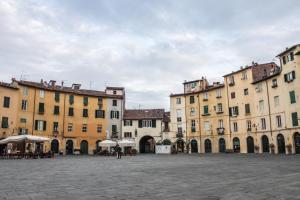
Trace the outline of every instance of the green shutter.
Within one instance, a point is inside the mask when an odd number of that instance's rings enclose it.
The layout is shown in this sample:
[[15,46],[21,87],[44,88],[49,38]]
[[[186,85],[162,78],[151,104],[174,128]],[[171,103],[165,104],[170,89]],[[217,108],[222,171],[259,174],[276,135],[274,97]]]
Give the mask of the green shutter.
[[298,126],[298,117],[297,112],[293,112],[295,113],[292,113],[292,125],[294,126]]
[[2,126],[0,127],[4,128],[8,128],[9,126],[8,121],[8,117],[2,117]]
[[291,104],[296,103],[295,91],[291,91],[289,92],[290,96],[290,100]]
[[74,95],[69,95],[69,103],[71,106],[74,102]]
[[156,120],[154,120],[156,119],[152,120],[152,128],[156,128]]
[[58,102],[60,101],[60,93],[59,92],[55,92],[55,101]]
[[204,114],[208,114],[208,105],[207,105],[205,106],[204,107]]
[[88,97],[84,97],[83,100],[84,107],[85,106],[89,105],[88,104]]

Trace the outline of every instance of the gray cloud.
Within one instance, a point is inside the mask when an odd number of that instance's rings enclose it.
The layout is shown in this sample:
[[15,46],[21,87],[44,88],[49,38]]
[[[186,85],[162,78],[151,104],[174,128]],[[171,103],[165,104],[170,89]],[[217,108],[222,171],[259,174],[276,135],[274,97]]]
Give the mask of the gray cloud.
[[104,89],[105,85],[120,86],[125,86],[127,90],[127,107],[131,108],[144,107],[169,107],[168,94],[182,91],[182,82],[205,76],[211,81],[222,80],[222,75],[237,69],[241,66],[249,64],[253,61],[262,62],[272,61],[276,55],[286,47],[299,43],[300,24],[299,1],[295,0],[237,1],[229,0],[220,2],[215,0],[209,2],[196,0],[176,1],[167,0],[161,1],[114,0],[100,1],[59,0],[47,1],[25,1],[5,0],[0,2],[0,79],[8,82],[12,75],[18,79],[22,73],[28,79],[37,81],[41,78],[63,80],[68,84],[75,82],[80,82],[87,88]]

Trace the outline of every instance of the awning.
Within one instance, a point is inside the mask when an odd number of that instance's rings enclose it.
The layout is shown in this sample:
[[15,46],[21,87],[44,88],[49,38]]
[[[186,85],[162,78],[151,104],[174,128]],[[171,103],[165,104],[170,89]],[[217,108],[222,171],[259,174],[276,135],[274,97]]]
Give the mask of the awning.
[[18,135],[16,136],[10,136],[2,140],[0,140],[0,144],[16,143],[23,142],[42,142],[49,141],[50,139],[46,137],[37,136],[29,135]]
[[104,147],[110,147],[118,145],[117,144],[117,142],[110,140],[103,140],[105,141],[99,142],[99,146]]
[[118,144],[123,147],[132,147],[136,145],[136,143],[132,140],[127,139],[123,139],[123,140],[118,141]]

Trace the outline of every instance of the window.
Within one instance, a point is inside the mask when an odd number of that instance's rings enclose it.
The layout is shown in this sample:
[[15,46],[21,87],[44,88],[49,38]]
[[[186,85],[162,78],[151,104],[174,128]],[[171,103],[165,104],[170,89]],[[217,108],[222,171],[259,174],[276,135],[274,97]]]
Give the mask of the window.
[[97,133],[102,133],[102,126],[103,125],[99,124],[97,126]]
[[251,120],[247,120],[247,131],[251,131],[252,129],[252,127]]
[[5,95],[4,100],[3,107],[5,108],[9,108],[10,106],[10,97],[6,97]]
[[251,113],[250,108],[250,104],[245,104],[245,113],[246,115]]
[[22,100],[21,109],[24,111],[28,110],[27,109],[27,100]]
[[102,97],[98,97],[98,104],[100,107],[103,106],[103,98]]
[[110,115],[111,119],[119,119],[119,111],[111,111],[111,117]]
[[40,98],[45,98],[45,91],[44,90],[40,90],[39,94]]
[[113,90],[113,94],[116,95],[117,93],[117,91],[115,90]]
[[229,110],[229,115],[233,117],[237,116],[239,113],[238,106],[234,106],[236,107],[230,107]]
[[69,104],[72,105],[74,104],[74,95],[69,95]]
[[234,77],[235,76],[229,76],[229,86],[233,86],[235,84]]
[[182,122],[182,118],[181,117],[177,117],[177,122]]
[[202,114],[207,115],[209,114],[209,109],[208,105],[205,105],[204,107],[203,105],[204,113]]
[[53,122],[53,130],[54,132],[58,132],[58,122]]
[[260,100],[259,103],[259,111],[262,112],[264,111],[264,100]]
[[54,98],[56,102],[59,102],[60,100],[60,93],[59,92],[55,92],[55,97]]
[[124,137],[127,138],[132,138],[132,132],[124,132]]
[[132,120],[124,120],[124,126],[132,126]]
[[191,108],[190,115],[193,116],[195,115],[195,108]]
[[221,98],[222,94],[221,95],[221,91],[222,90],[218,89],[216,91],[216,96],[217,98]]
[[9,128],[9,126],[8,117],[2,117],[1,128]]
[[113,100],[112,103],[113,106],[117,106],[117,100]]
[[278,128],[282,127],[282,123],[281,116],[279,115],[277,116],[276,117],[276,123]]
[[204,124],[204,130],[206,131],[210,131],[211,129],[210,122],[209,121],[205,121]]
[[286,64],[286,57],[284,55],[282,58],[283,64]]
[[261,118],[261,129],[264,130],[266,129],[266,122],[265,118]]
[[299,121],[297,112],[293,112],[295,113],[292,113],[292,125],[294,126],[298,126],[298,121]]
[[261,83],[257,84],[257,85],[255,89],[257,93],[262,92],[262,84]]
[[191,88],[193,89],[198,85],[196,84],[198,83],[194,82],[192,83],[191,84]]
[[203,100],[208,100],[208,93],[206,92],[204,93],[203,94]]
[[87,132],[87,124],[83,124],[82,127],[82,132]]
[[294,53],[292,51],[289,55],[290,60],[289,58],[289,60],[292,61],[294,60]]
[[117,125],[112,125],[112,133],[115,134],[118,132],[117,127]]
[[279,102],[279,96],[274,96],[274,103],[275,107],[278,107],[280,103]]
[[152,122],[156,120],[142,120],[142,127],[152,127]]
[[20,123],[26,123],[27,122],[26,118],[20,118]]
[[68,132],[72,132],[73,130],[73,124],[72,123],[68,123]]
[[84,97],[83,100],[83,105],[86,106],[88,105],[88,97]]
[[217,106],[217,113],[219,113],[223,112],[222,107],[222,103],[218,103]]
[[245,90],[244,88],[244,94],[246,97],[249,93],[249,92],[247,87]]
[[272,88],[274,88],[278,86],[277,83],[277,79],[273,79],[272,82]]
[[44,103],[39,103],[39,107],[38,110],[39,114],[44,114],[45,110],[44,107]]
[[285,82],[289,82],[288,83],[293,81],[295,78],[295,71],[291,71],[293,72],[290,72],[286,74],[284,74],[284,78]]
[[177,127],[178,134],[183,134],[183,130],[182,127]]
[[177,122],[182,122],[182,116],[181,118],[182,114],[182,110],[181,109],[177,109],[176,111],[177,115]]
[[40,131],[46,131],[46,121],[40,120],[35,120],[35,130]]
[[247,71],[243,71],[242,74],[242,80],[247,80]]
[[218,128],[224,128],[224,123],[222,119],[218,120]]
[[59,106],[54,106],[54,115],[59,115],[60,110],[59,112]]
[[295,91],[291,91],[289,92],[290,98],[290,102],[291,104],[296,103],[296,100]]
[[181,98],[176,98],[176,104],[181,104]]
[[235,122],[233,124],[233,131],[236,132],[238,131],[238,124],[239,123]]
[[19,134],[22,135],[27,135],[28,133],[28,129],[23,128],[19,128]]
[[68,116],[74,116],[74,108],[73,107],[69,107],[68,114]]
[[83,115],[81,116],[85,117],[88,117],[88,109],[83,109]]
[[191,132],[196,132],[196,124],[195,120],[191,120]]
[[190,96],[190,104],[196,103],[195,102],[194,96]]
[[28,96],[29,92],[28,87],[23,87],[23,96]]
[[234,99],[235,97],[235,92],[231,92],[231,99]]
[[105,111],[103,110],[95,110],[95,118],[105,118]]

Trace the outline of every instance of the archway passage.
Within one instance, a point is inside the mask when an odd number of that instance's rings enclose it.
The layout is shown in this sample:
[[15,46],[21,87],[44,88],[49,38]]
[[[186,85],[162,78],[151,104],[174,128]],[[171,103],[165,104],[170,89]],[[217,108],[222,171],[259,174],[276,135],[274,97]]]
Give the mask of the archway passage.
[[57,139],[53,139],[51,143],[51,150],[52,152],[57,154],[58,152],[59,154],[59,143]]
[[261,139],[262,143],[262,151],[265,153],[269,153],[269,140],[267,136],[265,135],[263,135]]
[[84,141],[81,141],[80,148],[80,153],[84,155],[87,155],[88,153],[88,142],[86,140],[82,140]]
[[224,138],[220,138],[219,141],[219,152],[221,153],[225,153],[226,149],[226,143]]
[[247,138],[247,152],[250,153],[254,153],[254,141],[253,137],[249,136]]
[[278,153],[280,154],[284,154],[286,153],[285,146],[285,140],[283,135],[282,134],[278,134],[277,137],[277,141]]
[[155,153],[155,141],[153,137],[149,136],[145,136],[141,138],[139,144],[140,149],[140,153]]
[[178,139],[180,140],[177,140],[176,144],[177,148],[177,152],[182,153],[184,152],[184,141],[182,139]]
[[211,141],[208,139],[206,139],[205,142],[205,153],[211,153],[212,151]]
[[233,151],[236,153],[240,153],[240,142],[239,138],[235,137],[233,140]]
[[196,140],[191,140],[191,152],[194,153],[198,153],[198,144]]
[[72,155],[73,153],[74,148],[73,141],[71,140],[67,140],[66,145],[66,154],[68,155]]
[[300,154],[300,135],[298,132],[294,134],[294,138],[295,152],[296,154]]

